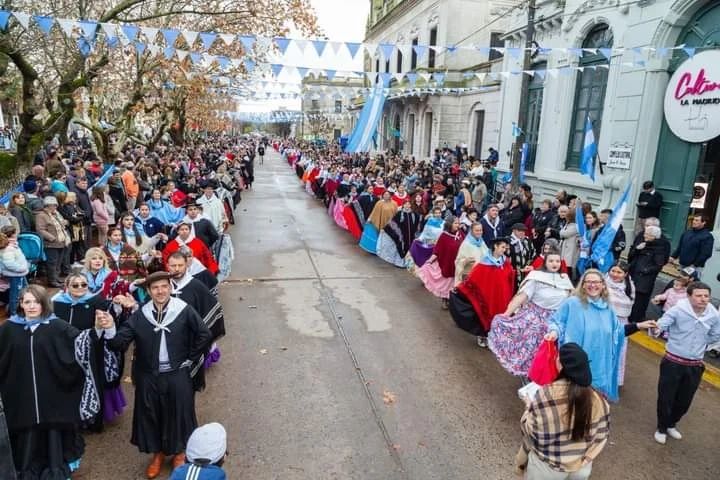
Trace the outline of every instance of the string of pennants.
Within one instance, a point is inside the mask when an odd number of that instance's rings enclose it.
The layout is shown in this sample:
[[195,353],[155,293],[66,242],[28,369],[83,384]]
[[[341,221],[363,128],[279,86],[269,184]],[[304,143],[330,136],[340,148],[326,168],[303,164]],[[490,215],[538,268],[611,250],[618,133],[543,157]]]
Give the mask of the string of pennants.
[[[337,53],[344,47],[353,59],[362,48],[372,56],[378,54],[387,60],[397,51],[412,49],[420,60],[431,50],[453,54],[460,50],[472,50],[487,54],[494,51],[520,60],[526,49],[518,47],[492,47],[479,45],[457,46],[408,45],[391,43],[339,42],[323,40],[296,39],[284,37],[266,37],[249,34],[241,35],[211,32],[201,32],[171,28],[160,28],[128,24],[108,23],[89,20],[76,20],[4,10],[0,10],[0,30],[6,30],[12,17],[26,30],[30,28],[31,22],[47,36],[56,24],[69,38],[77,32],[76,44],[82,55],[89,57],[98,40],[98,32],[102,31],[108,48],[133,45],[138,54],[148,53],[157,56],[162,54],[168,61],[175,58],[182,62],[188,57],[193,65],[209,65],[216,63],[222,70],[243,65],[249,74],[259,65],[269,66],[269,72],[276,78],[284,71],[299,74],[301,79],[311,73],[320,72],[330,80],[339,74],[350,77],[375,76],[376,72],[343,71],[331,69],[316,69],[279,63],[257,63],[247,55],[243,58],[233,58],[223,55],[212,55],[206,52],[219,42],[229,47],[237,42],[248,55],[258,45],[269,46],[273,43],[284,56],[291,44],[303,52],[309,47],[320,59],[328,48]],[[646,57],[666,58],[681,49],[687,56],[693,57],[698,50],[718,48],[714,46],[702,47],[688,47],[681,45],[676,47],[595,48],[562,47],[558,48],[540,47],[531,50],[542,55],[561,53],[578,58],[586,53],[602,55],[610,62],[614,56],[630,52],[637,58],[632,62],[623,62],[632,66],[643,66]],[[430,74],[409,72],[405,73],[380,73],[381,76],[406,76],[412,84],[412,76],[421,76]],[[188,46],[188,50],[175,48],[180,36]],[[499,72],[504,76],[522,73],[534,75],[531,71]],[[465,72],[464,76],[485,75],[485,72]],[[164,45],[155,44],[159,34],[164,39]],[[196,44],[201,47],[202,51],[190,51]],[[432,74],[442,78],[443,74]]]

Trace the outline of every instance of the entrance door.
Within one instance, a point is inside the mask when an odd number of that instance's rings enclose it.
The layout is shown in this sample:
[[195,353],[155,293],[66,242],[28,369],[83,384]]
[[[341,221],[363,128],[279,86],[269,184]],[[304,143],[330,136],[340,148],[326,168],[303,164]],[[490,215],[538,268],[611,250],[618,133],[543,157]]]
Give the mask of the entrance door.
[[426,112],[424,121],[425,133],[425,156],[429,158],[432,154],[432,112]]
[[484,129],[484,111],[475,111],[475,136],[474,157],[477,159],[482,159],[482,145]]
[[414,141],[415,119],[415,115],[411,113],[408,117],[407,134],[407,140],[406,149],[410,155],[414,155]]

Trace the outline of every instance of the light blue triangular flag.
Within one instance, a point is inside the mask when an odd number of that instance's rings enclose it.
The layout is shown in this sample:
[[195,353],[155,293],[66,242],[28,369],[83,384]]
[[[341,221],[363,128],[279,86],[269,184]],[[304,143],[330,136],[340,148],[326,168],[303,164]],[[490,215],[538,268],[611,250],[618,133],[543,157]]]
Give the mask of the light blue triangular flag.
[[176,29],[160,29],[167,46],[170,47],[174,47],[176,41],[180,34],[180,31]]
[[507,54],[516,59],[520,57],[521,49],[519,48],[509,47],[505,49],[505,50]]
[[480,53],[484,55],[488,55],[490,52],[490,47],[476,47],[476,48]]
[[336,70],[325,70],[325,74],[328,80],[328,81],[332,81],[334,78],[337,72]]
[[216,59],[221,69],[224,70],[227,68],[230,63],[230,59],[228,57],[224,56],[218,56]]
[[669,48],[665,47],[658,47],[656,50],[656,55],[661,58],[667,57],[669,52]]
[[146,48],[146,45],[143,43],[135,41],[135,48],[138,55],[142,55],[144,52]]
[[84,21],[78,21],[78,25],[82,31],[82,35],[87,41],[91,42],[95,40],[98,24],[97,22],[82,20]]
[[543,47],[539,47],[537,50],[540,55],[547,55],[551,53],[552,52],[552,48]]
[[271,64],[271,69],[273,73],[273,75],[277,78],[281,72],[283,68],[283,65],[281,64]]
[[81,55],[86,58],[91,54],[92,50],[92,44],[84,37],[82,36],[77,39],[77,46]]
[[407,78],[409,82],[411,87],[414,87],[416,83],[418,75],[417,74],[417,73],[412,72],[406,74],[406,78]]
[[433,78],[438,85],[443,85],[444,83],[445,77],[445,73],[440,72],[436,72],[434,73],[433,74]]
[[201,63],[202,61],[202,55],[199,53],[195,52],[191,52],[189,55],[192,63],[196,65]]
[[425,45],[414,45],[413,48],[418,58],[423,58],[427,52],[429,48]]
[[131,41],[135,40],[139,32],[139,28],[137,26],[130,24],[125,24],[120,26],[123,33],[129,41]]
[[387,72],[383,72],[381,73],[380,74],[380,79],[382,80],[383,84],[383,86],[388,86],[390,81],[392,78],[392,73]]
[[458,47],[454,45],[450,45],[446,47],[447,53],[449,53],[451,55],[455,54],[458,49]]
[[610,48],[598,48],[598,52],[602,55],[608,60],[611,60],[612,54],[612,49]]
[[218,36],[217,33],[209,32],[200,32],[199,36],[205,50],[209,50],[212,46]]
[[694,57],[694,56],[696,52],[696,48],[692,47],[684,47],[683,50],[688,56],[690,58]]
[[392,55],[395,48],[395,46],[391,44],[380,43],[379,46],[383,56],[383,58],[387,60],[391,58]]
[[165,56],[166,60],[169,60],[174,56],[175,52],[175,48],[171,46],[169,46],[164,49],[164,58]]
[[546,70],[535,70],[535,76],[541,78],[539,79],[544,79],[546,75]]
[[111,49],[116,47],[119,43],[119,38],[116,36],[112,36],[106,35],[105,38],[105,42],[107,46],[107,47]]
[[301,79],[304,79],[307,74],[309,70],[309,68],[303,67],[296,67]]
[[350,42],[346,42],[345,45],[352,58],[356,58],[355,57],[361,45],[360,43]]
[[47,16],[41,16],[37,15],[33,17],[36,23],[43,33],[47,36],[50,32],[54,23],[54,18]]
[[286,54],[285,53],[290,43],[290,39],[282,37],[275,37],[274,40],[275,44],[277,45],[279,49],[282,54]]
[[9,11],[1,10],[0,11],[0,30],[5,30],[7,27],[8,21],[11,13]]
[[572,54],[577,57],[578,57],[582,56],[583,52],[583,49],[581,48],[577,48],[569,47],[571,48],[567,48],[568,53]]
[[319,58],[320,57],[321,57],[328,43],[324,40],[311,40],[312,44]]
[[256,37],[252,35],[240,35],[239,39],[244,48],[246,52],[246,53],[250,52],[253,48],[256,41]]

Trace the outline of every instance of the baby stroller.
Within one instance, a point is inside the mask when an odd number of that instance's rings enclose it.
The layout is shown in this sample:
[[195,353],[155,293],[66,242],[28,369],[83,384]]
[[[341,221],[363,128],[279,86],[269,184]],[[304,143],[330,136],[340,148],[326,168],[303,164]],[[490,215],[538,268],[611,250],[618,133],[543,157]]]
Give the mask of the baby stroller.
[[25,256],[29,266],[28,278],[34,277],[37,275],[38,265],[42,262],[46,261],[46,256],[44,251],[44,247],[42,239],[38,234],[30,232],[26,232],[18,234],[18,246]]

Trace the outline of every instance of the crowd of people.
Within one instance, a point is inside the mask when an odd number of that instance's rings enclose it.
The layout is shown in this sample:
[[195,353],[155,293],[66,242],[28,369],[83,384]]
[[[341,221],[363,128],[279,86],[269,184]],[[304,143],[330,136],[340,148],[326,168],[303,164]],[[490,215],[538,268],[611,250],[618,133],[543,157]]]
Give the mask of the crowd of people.
[[[234,252],[229,230],[243,190],[251,187],[258,139],[218,136],[182,146],[162,144],[152,150],[134,145],[126,147],[112,165],[104,164],[87,145],[48,146],[37,155],[31,173],[0,212],[0,271],[9,319],[0,325],[0,387],[17,479],[68,480],[79,466],[84,450],[83,433],[100,432],[122,415],[127,403],[121,385],[127,374],[135,388],[131,444],[153,457],[145,472],[149,479],[158,477],[168,456],[177,472],[172,478],[222,479],[220,467],[224,458],[225,432],[217,423],[198,428],[194,402],[194,393],[206,387],[205,370],[220,360],[219,339],[225,335],[224,313],[218,297],[218,286],[230,273]],[[132,367],[125,368],[125,353],[133,344]]]
[[[598,240],[612,217],[612,210],[593,211],[593,206],[560,189],[553,198],[535,200],[530,186],[522,183],[517,191],[499,181],[496,168],[497,156],[482,160],[471,157],[461,147],[438,149],[428,161],[390,153],[383,155],[346,154],[333,144],[323,147],[286,138],[272,144],[296,173],[306,191],[323,202],[335,224],[352,235],[362,249],[395,266],[410,270],[451,314],[458,326],[476,336],[479,347],[490,348],[503,368],[521,379],[522,390],[531,385],[529,373],[545,344],[557,345],[557,380],[525,398],[528,405],[522,420],[523,446],[518,454],[518,466],[530,479],[588,478],[594,460],[607,441],[609,430],[609,402],[618,402],[624,377],[628,336],[641,330],[668,339],[660,371],[656,441],[665,445],[667,437],[681,439],[677,424],[687,411],[701,380],[705,350],[720,340],[720,314],[710,302],[710,287],[700,281],[705,262],[712,256],[713,238],[702,215],[693,216],[692,227],[683,235],[674,251],[662,233],[658,218],[662,200],[651,182],[644,182],[637,204],[640,218],[629,242],[621,226],[603,248]],[[678,265],[679,275],[662,293],[653,296],[658,275],[668,262]],[[663,307],[660,320],[648,319],[649,302]]]

